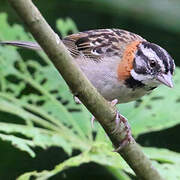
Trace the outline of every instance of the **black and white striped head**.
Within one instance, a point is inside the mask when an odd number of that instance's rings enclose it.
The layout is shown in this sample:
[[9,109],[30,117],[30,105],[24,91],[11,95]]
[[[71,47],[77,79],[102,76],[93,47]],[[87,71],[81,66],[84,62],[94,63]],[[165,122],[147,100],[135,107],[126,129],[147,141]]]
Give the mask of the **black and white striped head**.
[[175,68],[174,60],[171,57],[166,50],[155,44],[148,42],[144,42],[140,43],[136,52],[135,57],[133,64],[133,69],[131,72],[132,77],[136,80],[148,86],[157,86],[160,84],[164,84],[172,88],[173,86],[172,76]]

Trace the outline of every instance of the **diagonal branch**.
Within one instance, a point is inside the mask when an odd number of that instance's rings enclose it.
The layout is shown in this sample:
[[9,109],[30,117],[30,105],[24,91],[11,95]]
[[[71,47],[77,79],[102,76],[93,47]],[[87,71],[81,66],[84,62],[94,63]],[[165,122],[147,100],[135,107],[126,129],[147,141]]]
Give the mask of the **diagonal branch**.
[[[124,135],[120,130],[116,133],[112,133],[116,126],[114,119],[116,112],[115,108],[111,107],[107,101],[100,95],[83,74],[77,66],[70,55],[66,48],[58,37],[47,23],[38,10],[33,4],[31,0],[8,0],[13,7],[28,27],[30,31],[34,37],[41,46],[59,72],[63,77],[67,83],[74,94],[78,95],[78,97],[88,109],[96,118],[102,126],[108,135],[112,142],[115,147],[118,147],[121,142],[124,138]],[[133,142],[122,149],[119,153],[127,162],[130,166],[141,179],[146,180],[161,180],[163,179],[152,165],[150,161],[143,153],[134,140]],[[123,129],[124,125],[121,123],[121,130]]]

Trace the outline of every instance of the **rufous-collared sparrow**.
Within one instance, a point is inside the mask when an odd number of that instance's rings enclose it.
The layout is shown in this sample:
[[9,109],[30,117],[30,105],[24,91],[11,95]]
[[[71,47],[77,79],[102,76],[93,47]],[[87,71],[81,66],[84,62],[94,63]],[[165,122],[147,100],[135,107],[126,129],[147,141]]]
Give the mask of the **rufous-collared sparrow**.
[[[136,100],[146,94],[150,92],[161,84],[164,84],[170,87],[173,87],[172,77],[175,67],[174,61],[173,60],[166,50],[157,45],[147,41],[138,35],[124,30],[116,29],[101,29],[97,30],[92,30],[70,35],[64,38],[63,42],[70,52],[73,57],[87,77],[91,82],[104,97],[106,99],[110,101],[117,99],[119,103],[124,103]],[[37,43],[14,41],[5,41],[0,44],[6,44],[34,49],[40,49],[40,47]]]
[[[117,100],[117,103],[124,103],[136,100],[141,97],[150,92],[161,84],[164,84],[172,88],[173,86],[172,76],[175,68],[175,65],[173,60],[166,50],[155,44],[147,41],[138,35],[124,30],[116,29],[101,29],[97,30],[92,30],[70,35],[66,37],[62,40],[65,45],[70,52],[74,59],[91,82],[97,89],[103,97],[109,101]],[[0,43],[23,47],[34,49],[41,49],[37,43],[13,41],[0,42]]]

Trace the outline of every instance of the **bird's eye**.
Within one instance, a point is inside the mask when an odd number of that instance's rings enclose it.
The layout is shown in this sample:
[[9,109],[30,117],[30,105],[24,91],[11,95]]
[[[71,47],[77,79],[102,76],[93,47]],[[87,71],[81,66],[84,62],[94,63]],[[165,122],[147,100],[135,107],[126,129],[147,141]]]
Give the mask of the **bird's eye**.
[[150,63],[149,63],[152,68],[156,66],[156,61],[154,60],[150,60]]

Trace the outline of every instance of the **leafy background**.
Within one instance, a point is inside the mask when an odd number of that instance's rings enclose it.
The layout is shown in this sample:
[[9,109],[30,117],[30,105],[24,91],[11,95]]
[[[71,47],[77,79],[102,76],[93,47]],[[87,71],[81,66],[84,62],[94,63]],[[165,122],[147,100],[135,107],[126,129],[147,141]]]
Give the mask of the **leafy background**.
[[[83,105],[76,105],[68,88],[64,81],[45,55],[41,52],[36,52],[10,47],[6,47],[0,46],[0,139],[1,151],[0,179],[14,179],[25,180],[30,178],[37,179],[97,179],[101,178],[106,179],[111,179],[126,180],[137,179],[132,171],[117,153],[112,152],[113,148],[110,142],[97,122],[92,130],[90,123],[91,116]],[[116,27],[129,30],[141,35],[147,39],[156,43],[167,49],[174,58],[178,67],[180,64],[177,60],[179,56],[178,50],[180,39],[179,31],[180,3],[177,1],[172,1],[162,0],[158,1],[152,0],[150,1],[144,0],[140,3],[137,1],[114,1],[102,0],[98,1],[92,0],[73,0],[50,1],[39,0],[35,2],[36,4],[52,27],[63,37],[68,34],[90,29]],[[176,180],[180,179],[180,153],[179,133],[180,113],[179,109],[180,105],[180,70],[177,66],[174,78],[175,88],[171,89],[163,86],[157,89],[151,94],[136,102],[120,105],[118,107],[122,114],[126,116],[129,120],[132,128],[132,133],[154,165],[167,180]],[[34,41],[29,32],[23,26],[18,18],[9,6],[6,1],[0,0],[0,40],[19,40]]]

